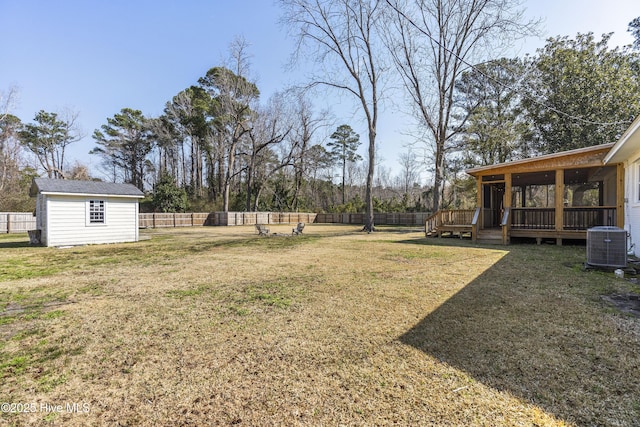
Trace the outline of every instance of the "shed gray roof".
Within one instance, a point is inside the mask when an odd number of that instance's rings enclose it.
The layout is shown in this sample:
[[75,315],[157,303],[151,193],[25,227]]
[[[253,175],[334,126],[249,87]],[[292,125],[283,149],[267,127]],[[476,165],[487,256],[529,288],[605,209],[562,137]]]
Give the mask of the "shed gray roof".
[[121,196],[142,198],[144,195],[138,188],[131,184],[126,184],[92,181],[67,180],[43,178],[34,178],[30,191],[30,195],[34,196],[40,193],[73,194],[99,195],[104,196]]

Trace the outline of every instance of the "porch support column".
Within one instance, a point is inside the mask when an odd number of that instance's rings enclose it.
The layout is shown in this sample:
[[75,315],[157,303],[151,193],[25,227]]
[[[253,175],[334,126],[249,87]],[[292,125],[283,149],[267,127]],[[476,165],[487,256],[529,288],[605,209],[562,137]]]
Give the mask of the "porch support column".
[[504,204],[503,208],[511,207],[512,205],[512,174],[510,173],[505,173],[505,191]]
[[[556,169],[555,186],[555,229],[557,233],[561,233],[563,229],[564,205],[564,170],[560,169]],[[557,245],[562,245],[562,238],[557,236],[556,241]]]
[[477,231],[484,228],[484,222],[483,189],[483,177],[479,175],[476,179],[477,183],[477,207],[480,208],[480,213],[478,221],[476,228]]
[[625,228],[624,219],[624,206],[625,190],[624,186],[625,180],[624,168],[624,164],[618,163],[616,169],[616,208],[616,221],[617,227],[621,228]]
[[[512,205],[512,173],[505,173],[505,191],[503,203],[504,203],[503,209],[510,212],[510,209]],[[503,244],[506,245],[510,243],[511,216],[509,215],[508,221],[506,225],[503,225],[502,233],[503,235]]]

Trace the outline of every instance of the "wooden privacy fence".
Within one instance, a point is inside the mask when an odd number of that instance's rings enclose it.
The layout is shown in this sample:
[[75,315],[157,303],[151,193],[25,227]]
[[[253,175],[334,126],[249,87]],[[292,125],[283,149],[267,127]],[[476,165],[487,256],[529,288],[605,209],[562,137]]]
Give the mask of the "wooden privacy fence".
[[[146,228],[187,227],[198,226],[222,226],[268,224],[325,223],[356,224],[364,224],[365,214],[334,213],[330,214],[270,212],[215,212],[211,213],[139,213],[139,228]],[[0,212],[0,233],[16,233],[25,232],[36,228],[36,219],[31,212]],[[428,213],[374,213],[374,223],[380,225],[418,225],[423,226],[429,215]]]
[[316,217],[316,213],[288,213],[266,212],[215,212],[211,213],[139,213],[139,228],[146,228],[180,227],[199,226],[225,226],[244,225],[267,224],[296,224],[300,222],[309,223],[313,223]]
[[32,212],[0,212],[0,233],[23,233],[36,228],[36,219]]
[[[431,215],[428,213],[374,213],[374,224],[381,225],[395,225],[424,226],[426,219]],[[365,221],[365,214],[361,213],[323,213],[321,214],[317,214],[316,221],[318,223],[360,224],[364,225]]]
[[[365,214],[359,213],[355,214],[343,213],[296,213],[274,212],[214,212],[212,213],[178,213],[174,214],[168,213],[140,214],[140,227],[156,228],[165,227],[204,226],[230,226],[243,225],[270,224],[325,223],[354,224],[364,224]],[[426,219],[431,215],[427,213],[374,213],[374,223],[380,225],[397,225],[424,226]]]
[[[354,214],[344,213],[331,214],[319,213],[299,213],[265,212],[216,212],[211,214],[213,217],[213,222],[209,225],[219,225],[223,226],[236,225],[275,224],[319,223],[364,224],[365,218],[365,214],[361,213]],[[429,217],[430,213],[374,213],[374,223],[380,225],[411,225],[424,226],[425,220]]]
[[213,221],[212,225],[228,226],[235,225],[275,224],[296,224],[300,222],[305,223],[319,222],[316,220],[317,214],[313,213],[294,213],[272,212],[216,212],[211,214],[213,217]]
[[207,213],[139,213],[139,228],[154,228],[177,227],[185,227],[198,226],[213,225],[211,218],[213,214]]

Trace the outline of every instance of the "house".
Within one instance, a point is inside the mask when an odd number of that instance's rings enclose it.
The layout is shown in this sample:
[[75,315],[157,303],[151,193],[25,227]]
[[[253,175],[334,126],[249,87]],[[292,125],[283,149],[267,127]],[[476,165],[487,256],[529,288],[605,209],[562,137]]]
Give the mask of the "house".
[[45,246],[79,245],[138,241],[138,202],[145,195],[133,185],[90,181],[83,181],[37,178],[32,181],[30,195],[36,198],[36,234],[40,243]]
[[512,238],[533,238],[539,243],[543,240],[552,239],[558,244],[562,244],[563,239],[579,240],[586,239],[587,229],[597,226],[613,226],[624,227],[625,215],[624,205],[625,195],[625,180],[623,163],[616,160],[604,161],[615,145],[612,143],[472,169],[466,172],[476,179],[478,196],[476,209],[469,211],[440,211],[427,220],[425,232],[429,235],[448,233],[470,233],[473,240],[508,244]]
[[624,227],[631,236],[631,241],[634,245],[634,256],[640,256],[640,115],[631,125],[605,156],[604,161],[604,165],[617,164],[622,164],[624,168],[624,191],[625,219]]

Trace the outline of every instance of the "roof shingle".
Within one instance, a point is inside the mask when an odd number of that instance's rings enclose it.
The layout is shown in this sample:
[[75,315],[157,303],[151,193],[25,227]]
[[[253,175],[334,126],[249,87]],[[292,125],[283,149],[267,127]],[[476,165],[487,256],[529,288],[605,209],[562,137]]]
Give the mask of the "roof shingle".
[[107,182],[91,181],[67,180],[43,178],[34,178],[29,194],[34,197],[38,192],[45,193],[78,194],[84,194],[108,196],[109,195],[120,196],[139,197],[141,198],[145,196],[138,188],[131,184],[111,183]]

